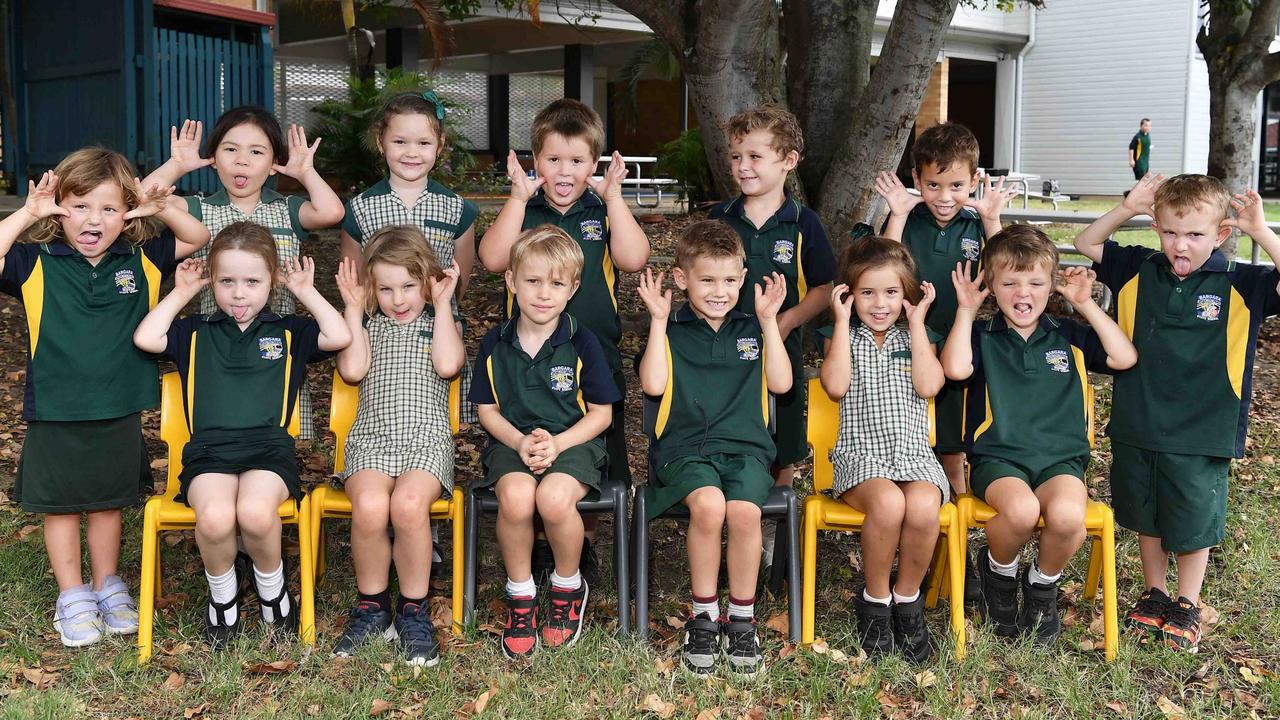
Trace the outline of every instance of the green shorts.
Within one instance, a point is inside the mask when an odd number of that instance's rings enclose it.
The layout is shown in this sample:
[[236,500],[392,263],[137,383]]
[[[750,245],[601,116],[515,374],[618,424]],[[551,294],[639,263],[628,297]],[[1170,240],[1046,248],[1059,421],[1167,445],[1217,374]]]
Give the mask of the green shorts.
[[1139,448],[1112,440],[1111,475],[1112,503],[1117,523],[1144,535],[1160,538],[1162,547],[1166,552],[1189,552],[1221,544],[1225,531],[1230,458],[1168,453]]
[[178,502],[187,503],[186,497],[192,482],[198,476],[212,473],[237,475],[252,470],[264,470],[279,475],[294,501],[300,502],[305,494],[302,490],[294,439],[281,428],[260,429],[199,431],[183,448],[182,455],[183,466],[179,476],[179,490],[175,497]]
[[792,367],[792,387],[788,392],[775,396],[774,440],[776,448],[775,467],[784,467],[803,461],[808,455],[806,414],[807,404],[807,382],[804,375],[803,354],[798,331],[791,334],[796,340],[790,340],[785,344]]
[[722,491],[726,501],[739,500],[763,506],[775,481],[765,465],[757,458],[747,455],[714,454],[709,456],[687,456],[676,458],[658,470],[654,479],[645,487],[647,507],[647,520],[651,520],[682,501],[695,490],[704,487],[716,487]]
[[479,488],[492,486],[504,475],[515,473],[531,474],[537,479],[552,473],[563,473],[594,490],[599,490],[606,461],[606,452],[602,442],[598,439],[568,448],[561,452],[549,468],[537,476],[521,460],[517,451],[495,441],[483,452],[482,461],[486,471],[484,478],[474,485]]
[[13,495],[23,511],[37,513],[73,513],[120,508],[138,504],[152,489],[151,470],[142,434],[140,414],[135,413],[119,418],[82,421],[29,421],[18,465]]
[[985,502],[985,492],[997,480],[1004,477],[1016,477],[1028,485],[1033,491],[1055,476],[1062,475],[1070,475],[1083,481],[1090,457],[1084,455],[1040,468],[1031,468],[1003,459],[991,457],[975,457],[972,462],[969,480],[969,489],[972,494]]
[[963,419],[965,394],[963,385],[947,382],[934,399],[934,427],[935,443],[933,449],[935,453],[944,454],[961,453],[965,452]]

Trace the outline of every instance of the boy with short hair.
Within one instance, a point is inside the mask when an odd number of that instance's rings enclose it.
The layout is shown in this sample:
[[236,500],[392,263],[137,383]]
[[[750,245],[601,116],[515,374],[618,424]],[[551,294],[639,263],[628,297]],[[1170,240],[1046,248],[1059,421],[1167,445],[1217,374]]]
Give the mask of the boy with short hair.
[[[971,492],[998,512],[984,527],[989,544],[977,553],[981,591],[980,613],[1001,637],[1030,633],[1038,644],[1052,644],[1061,632],[1057,605],[1059,580],[1067,563],[1086,538],[1084,520],[1088,497],[1083,477],[1090,457],[1087,371],[1110,373],[1134,366],[1138,353],[1120,328],[1092,299],[1093,272],[1079,267],[1065,269],[1057,282],[1058,251],[1040,229],[1016,224],[990,237],[982,256],[983,270],[971,281],[968,264],[956,265],[952,278],[957,300],[955,320],[940,357],[945,374],[953,381],[967,381],[965,437],[971,459]],[[1043,314],[1051,292],[1055,288],[1090,325]],[[1019,574],[1020,552],[1043,517],[1037,559]],[[975,322],[978,309],[989,292],[994,292],[1000,313],[987,320]]]
[[[748,273],[741,243],[732,228],[719,221],[700,221],[685,228],[676,247],[675,284],[687,293],[687,303],[672,312],[672,290],[662,291],[663,274],[645,270],[638,291],[651,315],[648,339],[638,370],[645,395],[661,399],[650,455],[655,472],[646,488],[648,521],[679,502],[689,507],[690,521],[687,539],[693,599],[692,613],[685,626],[683,665],[697,674],[713,673],[722,645],[732,672],[751,677],[763,667],[753,608],[761,555],[761,508],[774,482],[768,470],[776,452],[768,430],[769,393],[786,393],[794,380],[777,319],[786,294],[786,281],[779,273],[767,274],[753,290],[755,316],[740,312],[739,294]],[[729,602],[726,621],[721,622],[718,598],[721,532],[728,525]]]
[[[835,272],[835,259],[827,234],[817,214],[790,196],[786,189],[787,178],[800,161],[804,147],[803,134],[794,115],[777,104],[764,104],[733,116],[723,125],[729,144],[731,170],[741,195],[712,209],[708,218],[723,220],[737,232],[745,251],[748,286],[756,285],[775,272],[785,278],[787,294],[777,320],[794,376],[790,390],[776,397],[777,420],[774,440],[777,450],[772,469],[776,483],[789,486],[794,480],[794,465],[807,457],[806,418],[806,398],[801,327],[826,308]],[[771,565],[776,523],[767,522],[764,540],[764,562]],[[751,292],[740,295],[738,309],[743,312],[753,312]]]
[[[1135,343],[1143,359],[1133,371],[1116,376],[1109,433],[1113,456],[1111,483],[1116,522],[1137,532],[1146,590],[1125,619],[1129,626],[1153,632],[1174,647],[1196,653],[1201,633],[1199,603],[1210,547],[1220,544],[1225,530],[1229,460],[1243,457],[1251,392],[1252,364],[1259,326],[1266,317],[1280,312],[1279,275],[1274,268],[1236,263],[1218,250],[1234,227],[1247,234],[1272,257],[1280,257],[1280,241],[1267,225],[1260,196],[1253,189],[1232,197],[1218,179],[1185,173],[1168,180],[1149,174],[1136,184],[1121,204],[1083,231],[1074,246],[1095,262],[1100,280],[1115,293],[1118,323]],[[1161,244],[1160,250],[1118,244],[1107,239],[1124,221],[1149,212]],[[1175,553],[1178,573],[1177,600],[1171,599],[1165,589],[1169,553]],[[1234,206],[1237,218],[1227,217]]]
[[556,227],[542,226],[524,233],[513,247],[505,276],[508,291],[515,296],[520,313],[486,333],[478,352],[470,397],[491,440],[482,457],[486,474],[477,487],[494,485],[499,504],[497,535],[508,577],[506,586],[508,613],[502,636],[502,653],[513,659],[531,654],[539,642],[537,588],[530,569],[534,512],[541,516],[554,559],[547,619],[541,630],[540,643],[549,647],[566,647],[576,642],[583,628],[589,587],[579,571],[585,529],[575,504],[592,489],[599,489],[606,454],[601,434],[611,425],[612,407],[621,397],[599,341],[564,309],[578,286],[584,259],[579,245]]
[[[527,177],[513,149],[506,159],[512,194],[478,244],[478,255],[485,267],[494,272],[505,272],[513,243],[521,232],[544,224],[556,225],[578,243],[585,258],[580,287],[570,300],[566,309],[595,335],[603,349],[621,398],[626,394],[619,347],[621,332],[617,295],[620,273],[643,270],[650,254],[650,243],[622,196],[622,182],[628,173],[619,153],[614,151],[610,165],[600,180],[591,179],[605,139],[602,119],[592,108],[577,100],[565,98],[552,102],[535,117],[531,130],[536,178]],[[615,422],[605,435],[609,478],[624,481],[630,480],[623,419],[624,402],[620,398],[614,408]],[[535,571],[541,571],[550,557],[544,539],[535,544]],[[588,575],[595,570],[595,554],[588,541],[583,553]],[[509,292],[503,310],[504,319],[514,313],[514,299]],[[587,517],[588,538],[592,538],[597,521],[595,516]]]

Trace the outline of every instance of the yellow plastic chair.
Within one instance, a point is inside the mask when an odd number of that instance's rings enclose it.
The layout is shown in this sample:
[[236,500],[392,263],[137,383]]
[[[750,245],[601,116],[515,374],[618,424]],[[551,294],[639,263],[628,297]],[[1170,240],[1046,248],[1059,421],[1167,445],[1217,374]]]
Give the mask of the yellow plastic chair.
[[[150,497],[146,504],[143,518],[138,642],[139,662],[144,663],[151,658],[155,599],[162,596],[161,546],[158,533],[167,530],[190,530],[195,528],[195,513],[190,507],[175,500],[182,466],[182,450],[190,436],[183,405],[181,381],[177,372],[168,372],[162,377],[161,438],[168,446],[168,477],[165,495]],[[278,513],[283,523],[298,524],[301,556],[305,558],[309,552],[310,535],[305,514],[298,503],[289,497],[279,506]],[[287,430],[291,436],[297,437],[300,427],[299,411],[296,402]],[[299,636],[305,644],[314,644],[314,630],[303,627]],[[305,561],[302,565],[304,588],[307,570]]]
[[[808,429],[808,443],[813,450],[814,476],[814,492],[804,499],[802,537],[803,546],[802,609],[802,643],[813,643],[815,636],[815,620],[817,541],[818,531],[861,532],[865,514],[843,502],[820,493],[832,487],[833,471],[828,452],[834,447],[839,427],[838,404],[829,397],[818,379],[809,380]],[[963,535],[956,506],[949,502],[942,505],[939,512],[940,534],[944,542],[938,543],[932,565],[931,582],[926,595],[926,607],[933,608],[940,596],[950,598],[950,626],[955,644],[957,659],[963,659],[965,652],[965,629],[963,613]]]
[[[352,504],[342,489],[323,484],[309,492],[306,508],[309,518],[311,554],[305,554],[300,606],[300,623],[314,634],[315,620],[315,590],[326,574],[325,521],[331,519],[351,519]],[[464,567],[463,541],[464,493],[456,487],[450,499],[437,499],[429,509],[432,521],[446,520],[452,523],[453,547],[452,570],[452,630],[455,635],[462,635],[462,592]],[[330,407],[330,428],[335,436],[334,473],[341,472],[345,466],[345,442],[354,422],[358,405],[358,388],[345,382],[335,369]],[[460,423],[460,381],[454,378],[449,387],[449,412],[451,429],[456,433]]]
[[[1107,504],[1089,500],[1086,510],[1085,526],[1088,537],[1092,538],[1089,565],[1083,591],[1083,599],[1093,601],[1096,596],[1100,578],[1102,585],[1105,659],[1110,663],[1117,656],[1119,632],[1118,627],[1115,552],[1115,527],[1113,511]],[[966,492],[958,501],[960,519],[966,538],[968,529],[982,528],[997,514],[994,508]],[[1086,394],[1086,412],[1087,432],[1090,448],[1095,444],[1094,415],[1094,389],[1088,384]],[[961,568],[967,553],[967,541],[962,549]],[[1037,526],[1043,529],[1043,518]]]

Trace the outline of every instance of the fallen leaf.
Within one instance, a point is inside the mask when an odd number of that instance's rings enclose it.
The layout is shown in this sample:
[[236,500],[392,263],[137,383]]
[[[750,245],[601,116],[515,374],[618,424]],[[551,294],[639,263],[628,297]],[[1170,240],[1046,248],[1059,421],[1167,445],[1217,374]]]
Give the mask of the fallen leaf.
[[654,713],[664,720],[673,716],[676,710],[675,704],[662,700],[662,698],[656,694],[648,694],[640,705],[638,709]]
[[737,720],[764,720],[766,717],[766,709],[761,706],[756,706],[739,716]]
[[926,670],[916,674],[913,677],[917,685],[921,688],[927,688],[936,684],[937,678],[935,673],[930,670]]
[[241,666],[245,672],[252,674],[275,674],[291,672],[297,668],[298,662],[294,660],[281,660],[268,663],[245,663]]
[[185,677],[177,672],[171,672],[167,679],[162,684],[163,688],[170,691],[176,691],[184,686],[185,682]]
[[714,707],[714,708],[702,710],[695,716],[695,720],[718,720],[721,716],[722,712],[720,707]]
[[474,701],[474,712],[478,714],[483,712],[487,706],[488,702],[497,694],[499,688],[491,687],[476,697]]
[[811,651],[817,654],[827,654],[829,651],[829,647],[824,638],[819,637],[815,639],[813,643],[810,646]]
[[657,658],[655,661],[655,671],[664,675],[671,674],[675,668],[675,658]]
[[1253,685],[1259,684],[1264,679],[1250,667],[1246,665],[1242,665],[1238,669],[1241,676],[1249,683]]
[[791,643],[785,643],[778,653],[778,659],[781,660],[793,655],[796,651],[796,645]]
[[1201,616],[1202,624],[1206,626],[1215,625],[1220,621],[1220,613],[1213,607],[1206,604],[1201,604]]
[[208,707],[208,703],[202,703],[201,705],[193,707],[189,707],[184,710],[183,716],[186,720],[190,720],[203,714]]
[[372,716],[378,716],[392,709],[392,702],[379,698],[373,700],[371,706],[369,714]]
[[1169,699],[1168,697],[1161,695],[1157,700],[1157,706],[1168,720],[1186,720],[1186,711],[1180,706]]
[[667,624],[672,628],[677,629],[682,629],[685,624],[685,620],[675,616],[668,616],[666,619]]
[[32,534],[41,529],[39,525],[24,525],[16,534],[16,539],[23,540]]
[[160,653],[170,656],[176,656],[185,654],[191,651],[194,647],[189,643],[184,642],[175,644],[172,640],[167,640],[160,648]]
[[185,593],[179,592],[169,596],[156,597],[155,604],[156,609],[166,609],[173,606],[180,606],[186,604],[190,597]]
[[764,625],[768,628],[781,635],[786,636],[789,634],[789,618],[787,613],[778,613],[769,618]]
[[156,470],[162,470],[167,469],[168,465],[168,458],[158,458],[151,461],[150,464],[151,469]]
[[59,677],[59,673],[55,672],[47,671],[39,667],[34,668],[22,668],[22,675],[27,681],[36,686],[36,689],[42,691],[47,689],[55,683]]
[[1114,712],[1122,716],[1129,716],[1129,710],[1127,705],[1119,701],[1111,701],[1106,703],[1106,707],[1110,709]]

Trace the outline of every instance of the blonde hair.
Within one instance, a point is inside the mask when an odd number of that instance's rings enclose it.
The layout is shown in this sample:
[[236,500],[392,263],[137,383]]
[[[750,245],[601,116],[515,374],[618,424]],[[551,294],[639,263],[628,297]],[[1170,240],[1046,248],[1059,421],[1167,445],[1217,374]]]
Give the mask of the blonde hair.
[[992,270],[1030,271],[1043,267],[1047,269],[1052,277],[1057,273],[1059,261],[1059,252],[1049,237],[1039,229],[1030,225],[1015,224],[1007,227],[987,240],[982,253],[982,265],[986,271],[987,283],[992,279]]
[[240,250],[260,257],[267,265],[271,286],[275,288],[279,265],[279,258],[275,241],[269,230],[253,221],[236,221],[228,225],[215,236],[212,242],[207,259],[210,279],[215,276],[218,256],[227,250]]
[[410,276],[421,283],[424,295],[429,301],[428,280],[439,280],[445,273],[423,233],[416,227],[404,225],[386,226],[375,233],[363,249],[363,267],[361,273],[361,283],[366,290],[365,311],[371,315],[379,310],[372,268],[377,263],[404,268]]
[[917,303],[921,295],[917,275],[917,267],[912,255],[902,243],[880,236],[865,236],[849,243],[841,253],[838,265],[837,277],[848,286],[850,292],[856,291],[858,279],[866,272],[884,267],[892,267],[897,273],[901,282],[904,296],[910,302]]
[[578,100],[563,98],[551,103],[535,116],[531,129],[531,145],[535,156],[541,153],[542,147],[547,137],[552,134],[558,134],[567,139],[581,138],[589,145],[592,161],[597,159],[604,144],[604,129],[602,119],[596,111]]
[[795,116],[787,109],[777,103],[766,103],[736,114],[723,124],[722,129],[731,142],[757,130],[765,130],[772,135],[771,146],[784,157],[793,151],[802,156],[804,148],[803,133]]
[[1203,205],[1219,213],[1218,220],[1226,219],[1230,210],[1231,195],[1221,180],[1207,175],[1197,174],[1181,174],[1164,181],[1155,191],[1154,211],[1158,213],[1167,210],[1179,217]]
[[[109,183],[119,187],[128,209],[136,208],[139,203],[139,196],[134,183],[136,172],[127,159],[119,153],[102,147],[86,147],[68,154],[53,170],[59,179],[54,201],[59,203],[69,195],[85,196],[102,184]],[[156,235],[157,231],[150,218],[142,217],[125,221],[121,234],[133,244],[137,245]],[[56,215],[41,219],[30,229],[29,237],[36,242],[45,242],[57,239],[63,239],[61,217]]]
[[741,240],[736,231],[725,222],[718,220],[702,220],[687,226],[677,239],[675,249],[675,266],[686,271],[690,270],[694,262],[701,257],[717,258],[734,257],[745,260],[745,252]]
[[534,258],[546,261],[551,267],[554,274],[563,274],[575,281],[580,278],[585,262],[584,256],[580,246],[560,228],[549,224],[544,224],[523,232],[512,247],[508,268],[514,277],[526,262]]

